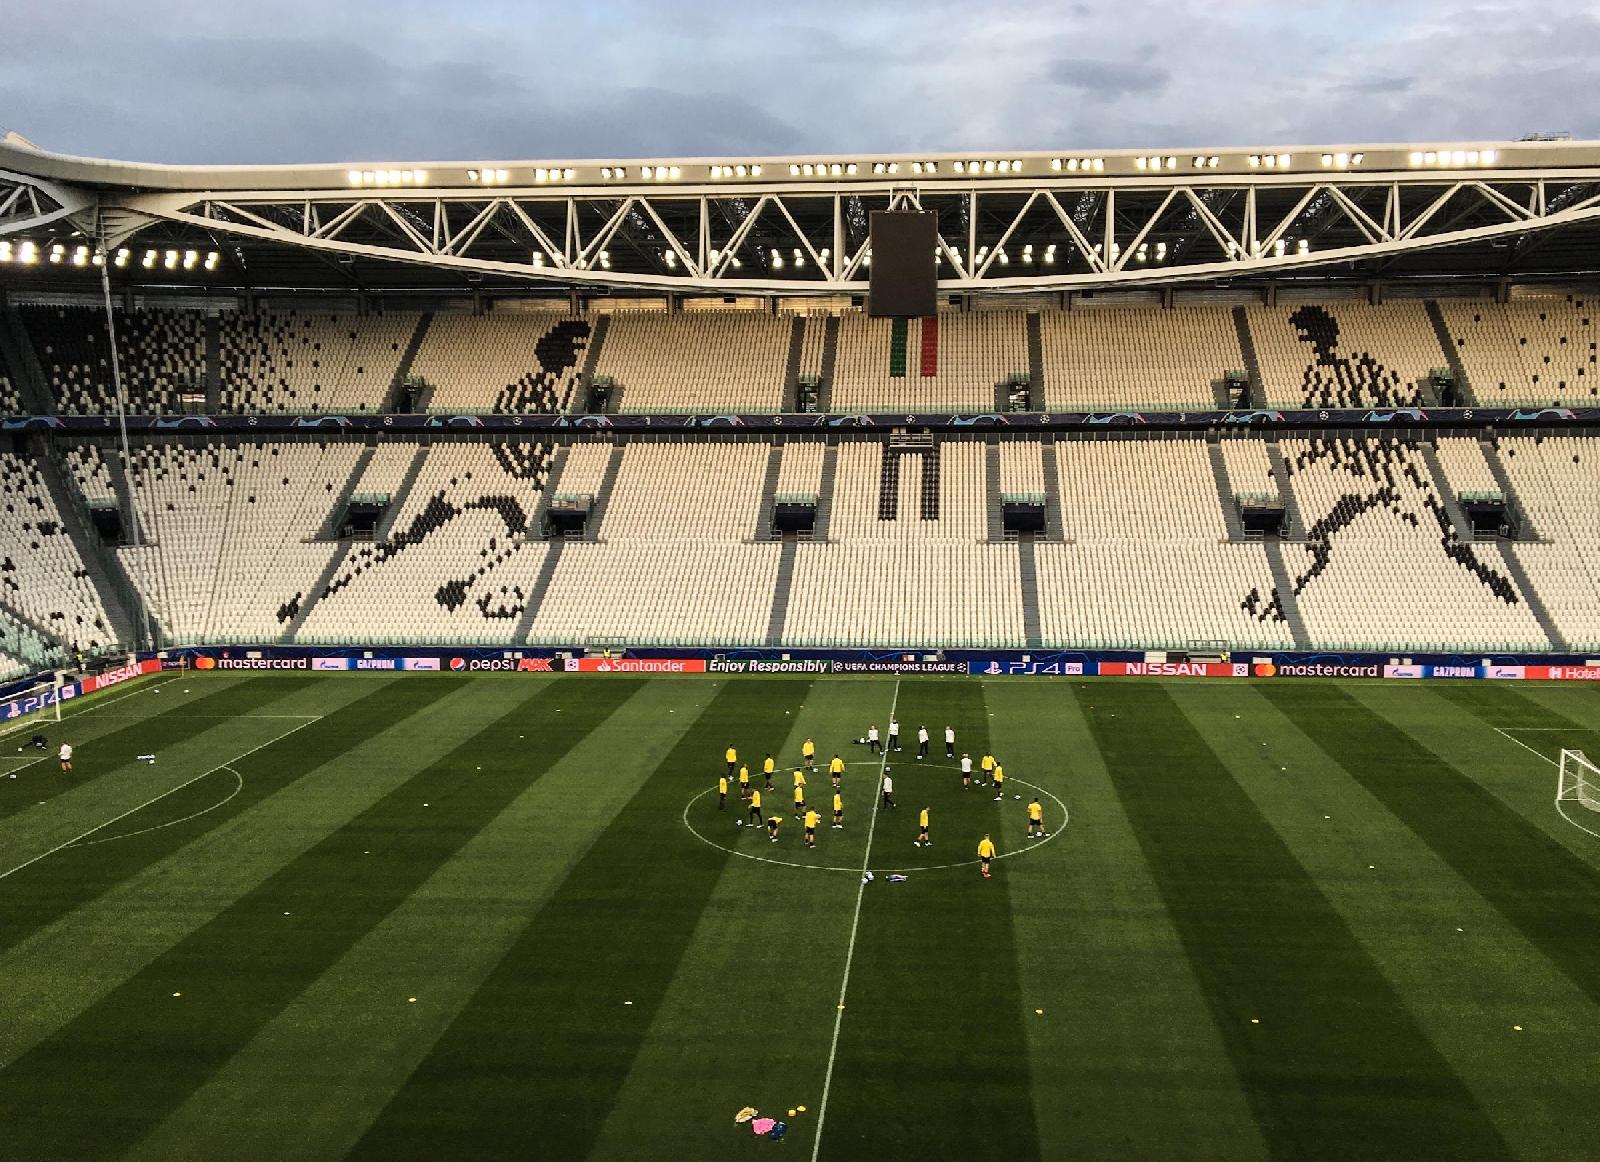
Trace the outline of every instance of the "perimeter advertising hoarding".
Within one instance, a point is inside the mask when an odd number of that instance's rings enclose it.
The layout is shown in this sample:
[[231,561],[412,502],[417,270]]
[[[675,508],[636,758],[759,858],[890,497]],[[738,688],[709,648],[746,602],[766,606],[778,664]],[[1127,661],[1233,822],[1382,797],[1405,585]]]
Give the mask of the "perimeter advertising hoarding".
[[662,659],[640,658],[599,659],[593,658],[570,658],[565,661],[565,671],[583,673],[631,673],[664,674],[707,673],[707,662],[702,659]]
[[107,688],[146,674],[157,672],[162,668],[159,659],[150,658],[86,677],[79,683],[82,693],[86,694]]
[[1250,665],[1242,662],[1173,662],[1105,661],[1098,664],[1097,671],[1101,676],[1219,677],[1250,677]]
[[712,659],[707,664],[707,672],[716,673],[827,674],[834,671],[834,662],[828,659],[779,659],[775,660],[749,659],[730,660],[726,659]]

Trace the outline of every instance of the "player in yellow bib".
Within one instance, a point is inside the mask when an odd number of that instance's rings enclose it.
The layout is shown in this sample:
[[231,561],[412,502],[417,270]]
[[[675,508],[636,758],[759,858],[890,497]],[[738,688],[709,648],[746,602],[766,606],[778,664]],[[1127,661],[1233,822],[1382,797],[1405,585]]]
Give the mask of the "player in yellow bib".
[[835,790],[839,789],[844,771],[845,767],[845,763],[839,755],[835,754],[830,763],[830,773],[832,781],[832,785]]
[[794,789],[794,811],[797,816],[801,815],[806,811],[805,790],[802,785],[796,785]]
[[748,768],[741,766],[738,770],[738,780],[740,793],[742,799],[747,799],[750,794],[750,782]]
[[781,818],[778,814],[774,814],[767,819],[770,841],[774,843],[778,843],[778,833],[781,822]]
[[980,771],[979,786],[989,781],[996,764],[996,759],[991,753],[985,753],[980,762]]
[[748,810],[750,821],[753,825],[759,825],[762,819],[761,804],[761,794],[759,790],[751,791],[750,802]]
[[1028,838],[1041,837],[1046,834],[1043,829],[1043,811],[1041,802],[1036,795],[1028,805],[1028,821],[1027,832]]
[[729,783],[727,777],[724,776],[719,779],[718,789],[719,795],[718,810],[720,811],[725,809]]
[[1003,799],[1004,795],[1004,770],[1003,766],[997,763],[994,768],[992,774],[992,779],[993,785],[997,792],[995,797],[995,801],[999,801]]
[[765,789],[769,791],[773,790],[773,777],[775,770],[775,761],[770,753],[767,753],[763,762],[763,772],[765,783]]
[[808,770],[813,769],[815,757],[815,745],[812,739],[809,737],[804,740],[802,747],[802,755],[804,764]]
[[916,846],[931,846],[930,829],[930,809],[925,805],[921,810],[919,816],[919,835]]
[[836,829],[843,829],[843,820],[844,812],[842,796],[839,792],[835,792],[833,796],[833,818],[832,827]]
[[794,786],[798,788],[806,786],[807,782],[804,770],[796,769],[793,773]]
[[984,878],[991,878],[990,864],[996,853],[995,847],[987,833],[978,845],[977,852],[981,865],[981,873]]
[[730,745],[725,752],[725,757],[729,776],[734,775],[738,758],[736,749]]
[[804,834],[806,846],[812,848],[816,848],[816,839],[815,835],[820,816],[814,809],[806,812],[804,819]]

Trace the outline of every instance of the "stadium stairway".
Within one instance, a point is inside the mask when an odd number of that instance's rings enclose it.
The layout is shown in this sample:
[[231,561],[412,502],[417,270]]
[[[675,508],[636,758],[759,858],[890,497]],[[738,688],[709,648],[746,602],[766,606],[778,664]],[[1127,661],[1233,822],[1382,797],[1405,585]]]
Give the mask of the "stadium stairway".
[[[576,390],[581,397],[576,400],[570,399],[562,401],[560,409],[563,413],[587,409],[587,400],[599,359],[604,339],[608,331],[610,319],[609,314],[600,314],[592,323],[589,341],[585,353],[582,369],[577,379]],[[610,410],[617,411],[615,400]]]
[[205,359],[204,384],[207,413],[215,415],[221,411],[221,321],[216,314],[208,314],[204,321],[204,343]]
[[765,644],[776,647],[781,644],[788,603],[793,581],[797,551],[797,542],[793,539],[786,539],[782,544],[778,569],[775,582]]
[[1217,436],[1213,432],[1206,437],[1206,448],[1217,492],[1217,496],[1230,542],[1243,542],[1245,537],[1236,497]]
[[1045,499],[1045,540],[1060,544],[1064,539],[1064,524],[1055,441],[1053,435],[1046,434],[1041,444],[1041,455],[1044,479]]
[[770,446],[763,479],[762,491],[758,508],[756,527],[752,539],[759,541],[770,541],[774,539],[773,524],[777,488],[781,469],[783,448],[781,443],[775,440]]
[[1505,564],[1507,574],[1515,585],[1531,613],[1550,642],[1553,649],[1560,652],[1569,652],[1571,647],[1558,628],[1518,557],[1516,544],[1501,540],[1497,546]]
[[1283,557],[1282,542],[1268,541],[1265,545],[1270,570],[1272,574],[1279,605],[1291,634],[1294,646],[1298,650],[1310,649],[1311,641],[1298,608],[1298,602],[1288,570]]
[[374,531],[374,541],[387,541],[393,530],[393,526],[420,474],[429,451],[429,445],[423,444],[418,446],[415,456],[395,491],[390,498],[390,502],[381,523]]
[[517,642],[526,642],[530,636],[534,621],[553,580],[566,540],[558,537],[548,541],[545,555],[526,599],[525,604],[514,631],[513,640]]
[[1472,542],[1475,538],[1473,530],[1446,475],[1438,456],[1436,444],[1430,440],[1419,441],[1419,449],[1432,477],[1433,483],[1446,513],[1459,539],[1463,542]]
[[830,315],[826,320],[824,331],[824,338],[818,406],[820,412],[825,413],[831,410],[831,394],[837,361],[840,318],[836,315]]
[[[837,474],[838,445],[835,439],[830,438],[824,448],[812,540],[818,542],[828,542],[831,509]],[[836,318],[829,321],[836,323]]]
[[1232,313],[1241,352],[1245,362],[1245,369],[1249,377],[1249,389],[1252,394],[1264,394],[1264,386],[1257,352],[1249,326],[1246,308],[1242,305],[1233,307]]
[[348,542],[339,542],[329,546],[330,556],[312,585],[300,598],[299,606],[281,636],[281,643],[293,643],[313,608],[331,585],[345,560]]
[[1041,624],[1038,580],[1033,541],[1031,537],[1022,537],[1018,544],[1018,556],[1021,605],[1025,646],[1030,649],[1041,648],[1043,643]]
[[571,452],[571,445],[561,444],[555,446],[545,476],[544,485],[523,532],[523,540],[544,540],[545,518],[553,498],[556,494],[555,490]]
[[87,516],[87,506],[77,489],[69,483],[70,476],[59,459],[59,451],[43,436],[37,433],[28,437],[29,451],[39,469],[41,477],[61,517],[63,530],[67,533],[101,599],[117,643],[128,645],[138,642],[137,625],[144,622],[141,600],[135,587],[114,552],[106,549]]
[[985,455],[986,489],[986,538],[989,543],[1000,543],[1004,541],[1003,501],[1000,444],[998,435],[991,435],[987,438]]
[[1460,398],[1460,406],[1476,405],[1476,396],[1459,355],[1458,346],[1452,338],[1447,322],[1437,301],[1431,299],[1426,301],[1425,308],[1447,364],[1454,376]]
[[1536,541],[1541,539],[1538,531],[1517,495],[1501,458],[1497,444],[1492,435],[1482,434],[1479,439],[1485,461],[1503,497],[1508,511],[1512,514],[1517,532],[1517,541]]
[[1277,437],[1273,434],[1265,442],[1265,448],[1284,509],[1285,519],[1287,526],[1287,540],[1302,541],[1306,539],[1305,526],[1295,494],[1287,464]]
[[42,415],[53,414],[56,410],[43,370],[20,318],[14,309],[0,296],[0,360],[9,371],[10,378],[24,405],[31,414]]
[[419,317],[410,339],[396,368],[384,400],[383,408],[389,412],[397,412],[405,384],[433,317],[433,312],[423,312]]
[[614,444],[612,448],[586,523],[586,540],[595,541],[602,539],[600,534],[605,514],[619,474],[625,449],[622,444]]
[[786,362],[781,410],[786,413],[799,412],[799,379],[807,320],[802,315],[797,315],[792,319],[790,341]]
[[1043,410],[1045,374],[1041,321],[1038,312],[1031,312],[1026,317],[1030,410]]
[[339,539],[340,519],[346,509],[355,490],[376,452],[376,446],[370,444],[362,449],[350,474],[327,514],[321,527],[312,540],[320,542],[331,542]]

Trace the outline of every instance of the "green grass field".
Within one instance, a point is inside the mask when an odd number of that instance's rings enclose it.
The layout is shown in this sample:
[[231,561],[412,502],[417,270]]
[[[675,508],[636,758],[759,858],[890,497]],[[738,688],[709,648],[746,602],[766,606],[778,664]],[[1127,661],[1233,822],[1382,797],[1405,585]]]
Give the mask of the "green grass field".
[[[6,735],[0,776],[0,1115],[6,1159],[718,1159],[786,1155],[823,1159],[1592,1158],[1600,1123],[1600,815],[1556,813],[1554,756],[1566,745],[1600,755],[1600,692],[1574,684],[1121,681],[187,674],[154,678],[75,705],[43,754]],[[806,736],[847,759],[845,831],[828,827],[829,779],[820,769],[808,787],[825,815],[815,852],[802,847],[786,773],[766,801],[786,818],[777,844],[716,805],[715,783],[730,742],[755,769],[768,749],[790,770]],[[908,741],[924,721],[935,736],[931,763],[891,754],[898,809],[875,810],[879,763],[850,741],[895,707]],[[992,746],[1011,780],[1005,799],[962,787],[941,746],[946,722],[974,757]],[[745,1104],[790,1121],[781,1145],[733,1124]],[[1039,790],[1050,838],[1026,839],[1024,805]],[[984,881],[974,851],[987,830],[1005,855]],[[933,848],[913,845],[920,806],[932,807]],[[73,773],[57,771],[53,748],[64,736],[77,746]]]

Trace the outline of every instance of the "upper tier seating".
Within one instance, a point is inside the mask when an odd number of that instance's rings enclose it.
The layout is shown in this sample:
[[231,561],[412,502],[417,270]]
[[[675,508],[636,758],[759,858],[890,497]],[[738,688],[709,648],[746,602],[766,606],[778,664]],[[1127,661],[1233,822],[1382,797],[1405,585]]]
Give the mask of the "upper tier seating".
[[[130,414],[170,413],[181,410],[179,394],[205,391],[204,322],[198,311],[140,310],[132,312],[118,311],[115,317],[121,373]],[[67,413],[110,413],[116,410],[115,386],[103,309],[92,307],[24,306],[17,308],[59,411]]]
[[841,316],[831,398],[832,411],[996,410],[996,388],[1012,375],[1028,371],[1026,316],[1019,311],[938,314],[935,328],[930,329],[927,320],[874,319],[854,311]]
[[1423,401],[1419,386],[1445,359],[1423,302],[1401,301],[1375,306],[1355,300],[1330,303],[1247,307],[1247,317],[1258,360],[1266,405],[1275,408],[1350,408],[1419,406]]
[[1285,547],[1285,555],[1296,589],[1300,614],[1314,643],[1332,649],[1383,649],[1402,641],[1417,649],[1542,649],[1551,645],[1509,575],[1497,546],[1463,543],[1453,528],[1415,440],[1379,441],[1289,439],[1281,442],[1309,544]]
[[20,393],[3,371],[0,371],[0,415],[15,415],[24,413]]
[[1514,300],[1501,305],[1486,300],[1440,301],[1441,310],[1469,385],[1479,404],[1490,407],[1563,405],[1593,406],[1600,393],[1600,314],[1594,297],[1567,295]]
[[410,370],[434,389],[427,408],[437,412],[552,413],[571,409],[590,333],[589,321],[550,314],[530,313],[509,310],[481,316],[441,312],[432,318]]
[[[439,442],[429,448],[416,479],[404,497],[396,497],[382,537],[373,543],[354,544],[344,553],[325,590],[311,594],[309,579],[300,582],[307,599],[314,598],[298,640],[337,641],[354,637],[379,642],[507,642],[522,615],[546,550],[543,543],[522,540],[540,498],[551,453],[547,445]],[[288,601],[294,589],[286,586],[277,600]]]
[[300,413],[381,410],[420,317],[414,312],[357,315],[291,310],[221,315],[219,322],[221,404],[226,411]]
[[1245,368],[1232,313],[1226,307],[1134,308],[1081,307],[1073,310],[1041,312],[1040,325],[1044,365],[1044,405],[1047,410],[1078,411],[1146,409],[1211,410],[1216,406],[1215,384],[1223,380],[1226,372]]
[[35,637],[48,635],[74,651],[90,652],[115,645],[106,610],[75,545],[63,526],[61,516],[34,460],[14,453],[0,453],[0,607],[15,621],[31,625]]
[[594,375],[613,378],[621,392],[615,406],[620,411],[684,413],[726,411],[773,413],[782,411],[792,320],[753,312],[722,311],[676,314],[624,311],[611,315]]
[[282,608],[309,587],[337,551],[332,544],[313,542],[357,461],[361,446],[347,442],[315,443],[290,442],[203,445],[145,444],[133,447],[135,502],[148,544],[118,551],[168,643],[277,641],[286,626]]

